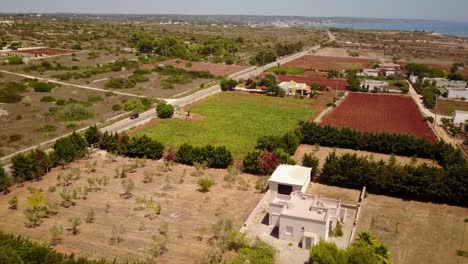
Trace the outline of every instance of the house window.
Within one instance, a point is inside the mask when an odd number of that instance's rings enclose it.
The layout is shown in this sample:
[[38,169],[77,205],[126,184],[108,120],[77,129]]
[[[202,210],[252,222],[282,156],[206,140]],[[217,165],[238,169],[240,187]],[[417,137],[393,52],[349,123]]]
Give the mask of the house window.
[[292,237],[293,233],[293,227],[291,226],[286,226],[285,234],[287,235],[291,235]]

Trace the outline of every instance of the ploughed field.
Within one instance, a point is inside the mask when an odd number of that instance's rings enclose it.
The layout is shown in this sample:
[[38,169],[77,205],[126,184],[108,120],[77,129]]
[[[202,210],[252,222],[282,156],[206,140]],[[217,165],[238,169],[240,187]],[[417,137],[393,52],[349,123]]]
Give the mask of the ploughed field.
[[446,115],[450,116],[453,115],[456,110],[464,111],[468,111],[468,102],[464,101],[441,100],[438,100],[436,110],[438,114]]
[[424,138],[432,142],[436,142],[436,138],[420,113],[416,105],[411,98],[406,96],[389,95],[358,93],[351,93],[336,109],[324,117],[322,124],[329,125],[342,128],[346,127],[355,129],[365,132],[383,132],[409,134],[417,137]]
[[313,69],[321,71],[338,70],[338,71],[350,69],[350,68],[357,69],[362,69],[368,67],[370,63],[378,61],[374,60],[360,58],[344,57],[320,56],[308,55],[304,56],[289,62],[280,66],[287,67],[300,68],[309,69]]

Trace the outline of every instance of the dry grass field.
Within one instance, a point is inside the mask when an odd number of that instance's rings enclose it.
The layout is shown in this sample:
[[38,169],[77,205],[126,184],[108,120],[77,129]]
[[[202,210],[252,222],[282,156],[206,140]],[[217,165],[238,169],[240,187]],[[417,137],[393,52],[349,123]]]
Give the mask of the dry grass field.
[[[443,264],[453,263],[464,264],[468,263],[468,259],[456,256],[456,250],[468,250],[468,223],[463,221],[468,218],[468,209],[452,206],[404,200],[385,196],[368,194],[364,201],[358,224],[357,233],[364,231],[369,231],[376,235],[378,240],[388,245],[391,255],[391,263],[406,264],[420,263]],[[307,192],[341,200],[348,203],[357,203],[361,191],[313,183]]]
[[388,245],[390,250],[392,263],[406,264],[421,263],[443,264],[452,263],[464,264],[468,263],[468,258],[455,255],[457,250],[468,250],[468,223],[464,220],[468,219],[468,208],[412,201],[378,195],[369,195],[364,199],[362,212],[358,226],[358,231],[371,231],[382,242]]
[[[73,163],[65,170],[58,168],[54,169],[39,182],[29,182],[20,188],[13,187],[10,194],[0,196],[0,230],[9,232],[47,243],[51,240],[50,227],[54,225],[61,225],[65,229],[70,226],[68,219],[72,217],[80,217],[82,221],[77,236],[64,231],[63,242],[55,248],[61,252],[74,253],[95,258],[104,257],[121,261],[129,260],[146,259],[150,257],[149,251],[153,244],[152,237],[159,234],[163,225],[167,222],[168,236],[168,251],[157,259],[158,263],[196,263],[209,249],[208,240],[211,235],[211,227],[218,219],[227,218],[232,220],[236,229],[240,227],[263,195],[256,192],[254,187],[256,176],[242,174],[233,182],[224,181],[224,176],[228,175],[226,170],[205,169],[198,172],[203,175],[193,176],[195,168],[176,164],[168,170],[161,161],[146,161],[146,165],[127,175],[127,179],[131,179],[136,184],[130,199],[121,198],[123,189],[120,178],[114,178],[114,169],[130,163],[131,159],[119,157],[112,163],[102,151],[92,154],[91,160],[81,160]],[[59,207],[58,214],[42,220],[40,227],[28,228],[24,225],[25,220],[23,213],[26,197],[29,196],[28,187],[42,188],[49,202],[62,202],[59,194],[63,189],[74,190],[87,186],[89,177],[109,177],[109,183],[96,192],[89,192],[86,199],[76,200],[76,205],[68,208]],[[80,168],[82,176],[67,187],[56,186],[56,192],[50,192],[49,187],[57,185],[56,177],[61,173],[68,173],[72,168]],[[152,220],[144,215],[150,213],[152,209],[142,209],[135,201],[142,198],[150,199],[153,204],[161,206],[161,212]],[[214,179],[215,185],[206,193],[199,192],[197,182],[201,176]],[[19,200],[19,206],[17,210],[8,209],[8,200],[15,195]],[[86,212],[91,209],[95,211],[95,222],[85,224]],[[97,161],[97,171],[92,173],[86,173],[87,162]],[[152,183],[142,183],[146,173],[154,173]],[[122,238],[121,243],[111,242],[111,238]]]
[[352,52],[356,52],[359,54],[359,58],[376,59],[383,59],[384,57],[384,50],[374,49],[355,49],[335,48],[328,47],[320,49],[315,53],[315,55],[322,56],[332,56],[341,57],[351,57],[350,54]]
[[[27,92],[20,94],[24,97],[20,103],[0,104],[0,108],[5,115],[0,115],[0,148],[5,155],[42,142],[55,137],[98,122],[103,122],[112,117],[123,113],[123,111],[113,111],[111,107],[115,104],[120,104],[129,97],[116,95],[106,98],[105,93],[96,91],[82,89],[70,86],[55,87],[51,92],[38,93],[30,88]],[[68,101],[71,99],[86,104],[86,109],[93,114],[88,119],[73,121],[57,120],[52,116],[48,114],[50,109],[58,106],[53,102],[41,102],[41,99],[47,96],[51,96],[58,100],[63,100]],[[19,82],[24,78],[7,74],[3,74],[4,78],[0,78],[0,82]],[[11,140],[10,137],[16,134],[22,137],[18,140]]]

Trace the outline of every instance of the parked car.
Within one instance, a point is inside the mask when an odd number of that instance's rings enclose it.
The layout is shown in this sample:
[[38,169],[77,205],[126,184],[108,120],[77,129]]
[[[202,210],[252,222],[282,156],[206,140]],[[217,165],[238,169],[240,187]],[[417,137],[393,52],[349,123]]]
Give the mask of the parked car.
[[139,118],[139,114],[137,113],[133,113],[132,115],[131,113],[130,119],[135,119]]

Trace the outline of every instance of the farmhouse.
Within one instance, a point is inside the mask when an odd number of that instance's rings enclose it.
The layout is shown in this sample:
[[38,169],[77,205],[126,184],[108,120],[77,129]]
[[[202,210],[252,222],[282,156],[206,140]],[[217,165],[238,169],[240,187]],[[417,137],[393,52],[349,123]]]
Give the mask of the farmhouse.
[[468,89],[466,88],[446,88],[447,92],[447,98],[451,99],[455,99],[468,98]]
[[311,169],[302,166],[280,165],[269,179],[269,186],[274,198],[269,205],[269,228],[278,230],[278,239],[284,240],[299,244],[304,248],[309,249],[322,239],[327,241],[330,228],[334,228],[339,220],[343,223],[346,213],[346,209],[341,209],[341,201],[317,196],[304,194],[310,182]]
[[362,86],[365,90],[366,89],[371,92],[373,91],[378,92],[382,92],[387,90],[389,86],[388,82],[384,81],[372,80],[365,80],[361,82],[361,88]]
[[453,88],[460,89],[465,88],[467,87],[467,83],[464,81],[457,81],[451,80],[444,78],[424,78],[423,81],[435,82],[436,86],[439,88],[446,88],[448,89]]
[[453,115],[452,120],[452,121],[456,126],[461,127],[461,128],[465,126],[465,125],[468,120],[468,111],[464,111],[456,110]]
[[283,82],[279,84],[279,87],[285,91],[286,95],[290,95],[294,96],[299,95],[303,96],[308,94],[311,90],[309,86],[307,84],[303,83],[297,83],[293,81],[289,81],[291,82]]
[[363,76],[365,76],[378,77],[381,73],[382,72],[378,69],[364,69],[362,73]]

